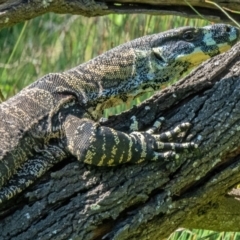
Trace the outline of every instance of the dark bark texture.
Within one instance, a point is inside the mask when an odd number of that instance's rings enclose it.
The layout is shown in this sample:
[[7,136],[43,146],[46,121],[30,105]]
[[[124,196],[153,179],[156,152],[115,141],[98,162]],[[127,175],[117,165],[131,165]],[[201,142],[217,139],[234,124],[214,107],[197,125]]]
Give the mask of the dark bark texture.
[[[64,14],[74,14],[83,15],[88,17],[106,15],[112,13],[122,14],[125,13],[142,13],[158,15],[177,15],[185,17],[197,18],[201,18],[185,1],[173,0],[164,1],[162,0],[117,0],[61,0],[33,0],[29,1],[23,0],[0,0],[0,28],[8,27],[20,22],[28,20],[48,12],[52,12]],[[231,22],[226,15],[214,5],[201,0],[188,0],[187,2],[199,12],[203,16],[207,19],[214,22],[227,21]],[[240,6],[239,1],[231,0],[228,1],[217,0],[213,1],[220,6],[235,11],[240,11]],[[239,22],[240,20],[240,15],[237,13],[230,13],[231,16],[235,18]]]
[[240,166],[240,58],[239,54],[240,43],[227,52],[214,58],[203,64],[185,78],[172,86],[165,89],[140,105],[118,116],[112,117],[103,124],[122,131],[128,131],[131,117],[136,116],[142,129],[149,127],[157,117],[164,116],[166,120],[162,130],[171,129],[179,123],[190,122],[192,126],[185,140],[194,140],[200,145],[197,150],[183,152],[176,161],[162,162],[148,162],[137,165],[125,165],[109,168],[92,167],[80,163],[73,159],[68,159],[56,166],[31,187],[0,208],[0,240],[13,240],[82,239],[86,240],[101,239],[109,240],[150,239],[162,239],[179,227],[194,228],[202,228],[223,231],[240,231],[240,214],[239,193],[238,189],[233,189],[240,180],[239,170]]

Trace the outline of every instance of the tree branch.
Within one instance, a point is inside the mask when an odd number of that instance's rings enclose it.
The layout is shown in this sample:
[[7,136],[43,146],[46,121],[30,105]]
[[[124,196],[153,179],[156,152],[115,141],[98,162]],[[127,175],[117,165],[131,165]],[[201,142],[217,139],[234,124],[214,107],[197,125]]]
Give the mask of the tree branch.
[[[174,1],[176,0],[163,1],[159,0],[155,1],[139,0],[135,1],[117,0],[119,1],[111,0],[100,1],[88,0],[80,0],[76,1],[62,0],[33,0],[29,1],[23,0],[0,0],[0,28],[8,27],[20,22],[28,20],[48,12],[52,12],[64,14],[76,14],[91,17],[105,15],[112,13],[140,13],[166,15],[176,15],[193,18],[200,18],[188,5],[185,1]],[[219,9],[212,5],[201,1],[187,0],[198,12],[209,20],[215,22],[223,21],[230,22],[230,21]],[[214,0],[221,6],[236,11],[240,11],[240,4],[239,4],[232,0],[228,1]],[[240,21],[240,15],[235,13],[229,14],[237,20],[235,21]]]
[[239,55],[240,44],[238,44],[227,53],[217,56],[201,66],[184,79],[157,94],[139,106],[117,116],[110,118],[104,125],[113,127],[122,131],[128,131],[130,124],[130,118],[134,115],[139,121],[142,129],[146,128],[159,116],[164,116],[166,120],[162,131],[172,128],[181,122],[191,122],[192,126],[186,140],[193,140],[199,143],[199,150],[182,153],[177,161],[165,162],[150,162],[137,165],[127,165],[105,168],[89,166],[78,162],[74,159],[68,159],[53,168],[33,186],[4,205],[0,207],[0,223],[1,239],[7,240],[22,239],[67,239],[74,238],[90,240],[95,239],[162,239],[180,226],[221,230],[239,231],[239,201],[234,199],[239,197],[238,190],[233,190],[228,194],[229,190],[240,181],[239,169],[240,165],[240,127],[240,59]]

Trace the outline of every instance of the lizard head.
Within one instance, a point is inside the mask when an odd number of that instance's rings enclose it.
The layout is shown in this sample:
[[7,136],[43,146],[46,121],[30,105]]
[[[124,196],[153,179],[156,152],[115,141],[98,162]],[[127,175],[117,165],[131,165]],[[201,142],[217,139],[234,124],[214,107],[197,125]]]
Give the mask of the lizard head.
[[[142,87],[141,91],[136,92],[144,92],[154,90],[158,90],[163,84],[171,82],[180,77],[192,68],[197,66],[208,59],[216,55],[226,51],[239,40],[240,30],[236,27],[225,24],[215,24],[199,28],[191,27],[183,27],[141,38],[149,43],[142,48],[141,47],[136,40],[136,46],[133,46],[136,58],[136,70],[137,74],[141,80]],[[138,95],[133,90],[133,95]],[[144,71],[140,68],[144,65]]]
[[226,51],[232,47],[237,41],[239,37],[239,29],[230,25],[224,24],[215,24],[199,28],[191,27],[184,27],[165,32],[161,34],[161,37],[158,37],[157,34],[152,38],[151,43],[151,47],[152,53],[155,57],[158,64],[162,66],[166,66],[173,63],[179,63],[183,62],[190,67],[193,67],[198,65],[209,58]]

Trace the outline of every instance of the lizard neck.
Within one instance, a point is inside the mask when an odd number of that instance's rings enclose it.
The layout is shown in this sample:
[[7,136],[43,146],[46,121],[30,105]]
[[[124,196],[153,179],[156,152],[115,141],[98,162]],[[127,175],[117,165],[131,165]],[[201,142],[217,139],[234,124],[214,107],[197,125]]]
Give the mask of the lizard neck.
[[[173,62],[167,65],[164,61],[162,64],[154,64],[150,57],[147,62],[144,52],[139,51],[137,52],[130,49],[124,59],[124,54],[121,55],[122,59],[121,64],[119,64],[119,58],[116,59],[112,56],[104,56],[104,59],[96,58],[88,62],[66,72],[69,76],[68,83],[72,80],[76,91],[76,95],[80,95],[79,99],[87,111],[91,113],[93,119],[97,120],[101,117],[105,109],[121,104],[127,103],[130,101],[146,92],[150,92],[158,90],[166,83],[180,76],[190,68],[189,64],[182,62]],[[116,65],[114,61],[118,61]]]

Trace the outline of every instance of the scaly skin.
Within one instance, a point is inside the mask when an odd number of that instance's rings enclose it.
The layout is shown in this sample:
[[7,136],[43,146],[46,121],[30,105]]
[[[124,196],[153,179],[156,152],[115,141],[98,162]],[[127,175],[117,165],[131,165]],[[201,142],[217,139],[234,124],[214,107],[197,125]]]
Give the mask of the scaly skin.
[[11,198],[23,190],[41,176],[55,164],[72,154],[80,161],[99,166],[112,166],[127,162],[138,163],[147,160],[164,160],[173,158],[177,150],[195,147],[194,143],[173,143],[166,141],[174,138],[180,132],[184,132],[189,126],[188,122],[181,124],[172,131],[160,134],[154,134],[154,129],[158,128],[158,120],[153,128],[146,132],[133,132],[128,134],[109,128],[100,126],[97,122],[102,115],[104,109],[129,101],[145,92],[158,90],[163,85],[175,78],[180,78],[182,74],[209,58],[227,50],[236,42],[239,36],[239,29],[222,23],[201,28],[184,27],[140,38],[117,47],[77,67],[63,73],[49,74],[38,80],[24,89],[15,96],[0,105],[0,114],[1,118],[0,127],[0,203]]

